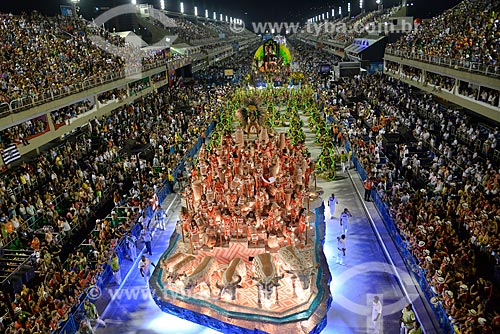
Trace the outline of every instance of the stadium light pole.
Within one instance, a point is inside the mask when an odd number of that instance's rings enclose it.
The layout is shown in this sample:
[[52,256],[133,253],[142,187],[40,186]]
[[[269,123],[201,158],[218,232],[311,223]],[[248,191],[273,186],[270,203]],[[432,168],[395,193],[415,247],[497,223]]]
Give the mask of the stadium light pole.
[[382,10],[383,9],[383,5],[382,0],[376,0],[376,4],[378,4],[378,10]]
[[184,14],[184,3],[182,2],[180,2],[180,10],[181,14]]
[[216,17],[217,19],[216,14],[216,13],[214,10],[213,15],[213,20],[216,21]]
[[194,6],[194,14],[196,18],[198,15],[198,10],[197,6]]
[[342,8],[343,7],[339,6],[339,15],[342,19]]
[[164,0],[160,0],[160,6],[161,10],[165,10],[165,1]]
[[205,9],[205,18],[208,19],[209,17],[208,9]]
[[332,7],[332,19],[336,18],[335,17],[335,11]]
[[349,1],[348,6],[348,13],[350,17],[351,14],[351,4]]
[[220,21],[223,22],[223,15],[224,14],[220,13]]

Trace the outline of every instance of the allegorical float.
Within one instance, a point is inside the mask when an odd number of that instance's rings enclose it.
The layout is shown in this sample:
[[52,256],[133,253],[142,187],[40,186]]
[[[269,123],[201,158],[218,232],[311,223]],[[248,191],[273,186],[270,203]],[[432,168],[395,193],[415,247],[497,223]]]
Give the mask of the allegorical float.
[[[305,146],[299,114],[293,107],[285,108],[288,128],[269,126],[278,123],[275,118],[283,119],[279,107],[271,108],[262,102],[262,96],[272,97],[278,90],[269,88],[265,91],[255,90],[233,95],[233,112],[223,114],[208,144],[201,147],[196,163],[190,174],[190,183],[183,194],[182,214],[168,248],[153,273],[150,284],[154,300],[163,311],[226,333],[319,333],[326,325],[326,315],[332,301],[329,286],[331,278],[323,251],[324,228],[323,202],[315,185],[314,165]],[[302,97],[300,92],[285,93],[287,101],[296,101]]]

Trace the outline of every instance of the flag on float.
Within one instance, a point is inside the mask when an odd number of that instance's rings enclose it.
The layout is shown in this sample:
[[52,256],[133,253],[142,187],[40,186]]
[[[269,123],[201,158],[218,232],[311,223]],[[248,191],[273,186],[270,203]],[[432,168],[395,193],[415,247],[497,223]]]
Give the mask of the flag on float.
[[21,158],[21,155],[18,149],[16,144],[12,143],[12,144],[7,145],[1,153],[1,155],[5,165],[7,165]]

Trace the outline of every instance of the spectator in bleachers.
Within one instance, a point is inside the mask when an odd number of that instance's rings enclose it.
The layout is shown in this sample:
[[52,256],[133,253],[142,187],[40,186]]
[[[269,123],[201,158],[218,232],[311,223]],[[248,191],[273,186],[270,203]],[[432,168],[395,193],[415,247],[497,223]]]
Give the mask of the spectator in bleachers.
[[462,64],[471,63],[498,66],[499,58],[500,37],[498,33],[500,28],[499,22],[500,14],[498,2],[493,2],[486,0],[473,1],[466,0],[428,22],[424,22],[411,33],[403,37],[393,45],[394,49],[406,52],[414,56],[420,55],[454,60]]
[[[65,264],[51,260],[63,255],[61,245],[69,239],[73,230],[85,226],[102,200],[111,196],[113,187],[122,195],[125,177],[139,177],[129,158],[114,162],[121,147],[127,143],[130,137],[138,137],[140,142],[150,137],[156,148],[176,143],[175,153],[157,151],[160,164],[170,169],[179,161],[199,134],[198,129],[203,129],[214,117],[222,104],[216,99],[217,94],[208,96],[201,87],[187,87],[177,90],[169,90],[164,94],[147,96],[126,107],[115,110],[111,115],[92,121],[92,137],[84,133],[83,140],[70,141],[46,155],[42,155],[33,164],[23,163],[20,167],[21,175],[30,170],[39,170],[29,178],[31,187],[12,182],[18,178],[11,179],[11,190],[0,196],[4,208],[24,197],[29,198],[18,207],[18,219],[5,214],[2,242],[20,239],[21,229],[27,228],[27,236],[32,248],[39,253],[38,268],[46,278],[45,288],[60,289],[62,282],[51,274],[62,268],[78,274],[78,289],[71,293],[56,298],[70,306],[78,302],[77,297],[92,283],[91,279],[101,272],[110,258],[112,248],[125,233],[130,230],[138,212],[126,213],[127,219],[118,223],[106,220],[96,225],[98,234],[89,238],[90,252],[70,254]],[[150,163],[144,165],[145,170],[144,189],[134,186],[135,199],[123,204],[143,209],[160,181],[157,177],[149,178]],[[159,113],[173,126],[146,136],[154,127],[145,126],[156,120]],[[54,328],[67,312],[61,311],[62,316],[55,314],[49,318],[38,321],[40,328]],[[194,107],[176,113],[173,101],[185,101]],[[31,221],[25,220],[16,231],[14,222],[24,215],[32,215]],[[205,110],[197,106],[202,104],[210,107]],[[26,322],[20,321],[18,325],[26,326]],[[160,172],[163,180],[168,176]],[[143,127],[145,132],[136,131]],[[28,195],[35,190],[34,196]],[[56,171],[56,178],[51,177]],[[97,195],[100,190],[102,197]],[[222,95],[223,90],[217,92]]]
[[[498,253],[500,246],[498,235],[499,174],[498,167],[489,160],[487,153],[477,149],[476,142],[481,143],[491,138],[496,140],[498,130],[477,126],[466,114],[442,107],[428,95],[419,95],[408,86],[392,78],[376,75],[343,80],[334,91],[322,91],[320,95],[326,109],[336,122],[345,124],[341,131],[345,131],[359,161],[367,173],[374,175],[379,180],[381,197],[395,221],[400,234],[419,267],[414,270],[426,279],[435,304],[441,303],[452,323],[463,333],[477,333],[478,326],[488,326],[491,333],[500,329],[493,321],[499,306],[492,294],[493,289],[492,252]],[[379,146],[381,154],[393,151],[379,140],[380,129],[385,129],[385,133],[404,133],[405,144],[391,153],[394,169],[381,167],[374,148]],[[350,109],[342,102],[361,93],[366,99]],[[354,114],[354,120],[347,121]]]

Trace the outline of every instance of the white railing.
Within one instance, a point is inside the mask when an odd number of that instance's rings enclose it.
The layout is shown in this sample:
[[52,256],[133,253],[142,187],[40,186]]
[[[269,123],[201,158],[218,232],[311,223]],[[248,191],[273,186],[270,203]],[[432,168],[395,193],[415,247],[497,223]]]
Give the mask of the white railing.
[[396,56],[402,57],[407,59],[419,61],[437,65],[449,67],[458,70],[478,73],[487,76],[496,78],[500,77],[500,65],[490,65],[472,61],[460,59],[458,60],[444,57],[421,54],[416,54],[418,53],[399,50],[387,47],[385,51],[386,54]]
[[[181,59],[172,59],[166,60],[162,59],[154,62],[155,63],[147,63],[126,72],[123,70],[94,78],[90,78],[81,82],[68,85],[61,89],[50,89],[37,95],[29,96],[11,100],[10,102],[4,102],[0,103],[0,118],[5,117],[13,113],[17,113],[53,101],[99,86],[134,75],[170,64],[178,61]],[[190,61],[190,59],[186,57],[181,58],[183,64]]]

